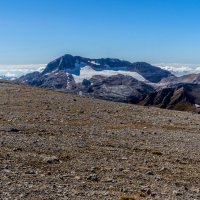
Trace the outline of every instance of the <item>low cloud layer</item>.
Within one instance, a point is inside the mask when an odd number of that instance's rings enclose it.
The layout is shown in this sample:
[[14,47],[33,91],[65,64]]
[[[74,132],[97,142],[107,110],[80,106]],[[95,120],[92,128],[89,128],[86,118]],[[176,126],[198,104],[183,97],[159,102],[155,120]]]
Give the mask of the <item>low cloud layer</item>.
[[[46,64],[29,64],[27,65],[0,65],[0,76],[13,77],[19,77],[28,73],[30,73],[36,71],[42,71],[46,66]],[[200,64],[187,64],[169,63],[158,63],[156,64],[152,64],[166,70],[167,70],[171,72],[177,76],[181,76],[187,74],[196,73],[200,73]]]
[[41,71],[45,68],[46,64],[30,64],[28,65],[0,65],[0,76],[13,77],[19,77],[28,73],[30,73],[34,71]]
[[163,69],[165,69],[169,71],[177,76],[180,76],[188,74],[196,73],[200,73],[200,64],[186,64],[170,63],[168,64],[164,63],[160,63],[158,64],[154,64],[154,65],[159,67]]

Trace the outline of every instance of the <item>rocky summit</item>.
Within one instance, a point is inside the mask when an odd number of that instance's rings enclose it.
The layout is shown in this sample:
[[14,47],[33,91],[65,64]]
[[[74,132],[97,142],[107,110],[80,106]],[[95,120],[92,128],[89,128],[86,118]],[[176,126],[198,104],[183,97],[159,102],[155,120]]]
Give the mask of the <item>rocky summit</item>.
[[0,88],[0,125],[0,199],[5,200],[21,199],[26,200],[109,200],[159,200],[163,199],[186,200],[200,199],[200,156],[199,152],[200,146],[200,128],[199,115],[188,112],[174,111],[113,102],[84,97],[57,91],[0,81]]
[[44,75],[45,74],[57,71],[65,71],[72,74],[79,75],[80,75],[81,71],[81,68],[88,66],[97,71],[108,70],[122,71],[137,72],[147,80],[151,82],[159,82],[162,78],[166,78],[174,75],[171,74],[171,73],[166,70],[161,69],[144,62],[138,62],[132,63],[127,61],[116,59],[107,58],[95,59],[85,58],[78,56],[74,56],[67,54],[49,63],[45,69],[42,74]]

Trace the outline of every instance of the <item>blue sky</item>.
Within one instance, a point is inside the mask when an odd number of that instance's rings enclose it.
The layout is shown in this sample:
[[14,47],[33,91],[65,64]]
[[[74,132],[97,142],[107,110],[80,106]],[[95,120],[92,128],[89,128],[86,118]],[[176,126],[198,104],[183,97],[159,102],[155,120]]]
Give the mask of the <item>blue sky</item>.
[[88,57],[115,57],[132,61],[144,61],[152,63],[200,63],[200,28],[199,24],[200,18],[200,0],[5,0],[0,1],[0,64],[32,64],[47,63],[53,59],[66,53]]

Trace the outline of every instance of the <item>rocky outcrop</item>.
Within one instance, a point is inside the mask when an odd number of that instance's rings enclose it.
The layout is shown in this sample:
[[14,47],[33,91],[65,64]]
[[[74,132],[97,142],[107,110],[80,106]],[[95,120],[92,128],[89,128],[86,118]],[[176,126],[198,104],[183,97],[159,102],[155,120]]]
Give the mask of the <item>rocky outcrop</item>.
[[89,82],[85,82],[86,86],[82,84],[83,90],[84,92],[93,96],[97,98],[119,102],[133,103],[137,103],[143,99],[148,94],[149,94],[156,91],[153,87],[139,81],[129,76],[117,75],[116,76],[106,77],[108,78],[96,76],[98,77],[93,77]]
[[57,71],[59,72],[55,72],[43,75],[42,74],[38,72],[34,72],[21,77],[16,81],[28,84],[34,86],[36,86],[44,88],[55,89],[68,90],[72,90],[76,88],[76,85],[74,80],[71,74],[67,74],[63,71]]
[[[146,84],[137,80],[130,76],[118,75],[107,77],[99,76],[95,76],[89,80],[83,80],[83,82],[77,84],[74,80],[72,74],[67,74],[63,71],[58,71],[60,72],[55,72],[43,75],[36,73],[29,74],[28,84],[45,88],[61,90],[73,93],[81,93],[87,96],[92,96],[96,98],[114,101],[119,102],[133,103],[137,103],[143,99],[148,94],[156,91],[153,87]],[[22,82],[26,82],[27,76],[23,76],[18,81]]]
[[172,87],[170,86],[180,83],[187,83],[196,84],[200,84],[200,74],[187,74],[189,75],[185,75],[180,77],[171,77],[165,78],[160,81],[160,83],[168,87]]
[[177,84],[170,88],[165,88],[158,91],[154,93],[149,94],[144,100],[139,103],[146,106],[155,106],[157,107],[171,109],[185,111],[192,111],[199,112],[198,104],[199,106],[200,104],[200,85],[196,84]]
[[18,82],[24,83],[34,86],[40,86],[42,83],[42,74],[39,72],[32,72],[34,73],[30,73],[25,75],[21,77],[16,80]]

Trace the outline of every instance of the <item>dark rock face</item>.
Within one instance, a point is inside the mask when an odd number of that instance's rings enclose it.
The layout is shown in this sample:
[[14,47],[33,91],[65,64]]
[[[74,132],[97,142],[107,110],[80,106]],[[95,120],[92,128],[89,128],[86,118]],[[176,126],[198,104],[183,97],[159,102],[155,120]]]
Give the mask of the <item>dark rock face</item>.
[[155,106],[157,107],[171,109],[185,111],[190,111],[199,112],[198,106],[200,103],[200,85],[196,84],[177,84],[170,88],[165,88],[161,90],[154,93],[152,93],[145,98],[140,104],[147,106]]
[[129,76],[119,75],[115,75],[117,76],[106,77],[108,78],[96,76],[91,79],[90,80],[90,84],[86,89],[85,87],[85,92],[97,98],[108,100],[116,101],[118,102],[133,103],[137,103],[143,99],[148,94],[155,92],[154,88],[133,78]]
[[24,83],[35,86],[40,86],[42,83],[41,78],[42,80],[42,76],[40,72],[32,72],[34,73],[30,73],[26,75],[21,77],[16,81]]
[[161,81],[161,79],[168,77],[174,77],[174,75],[172,75],[169,71],[161,69],[161,68],[156,67],[144,62],[135,62],[137,63],[132,63],[131,67],[129,69],[132,71],[138,72],[140,74],[147,80],[153,83],[157,83]]
[[[118,75],[107,77],[99,76],[95,76],[89,80],[85,80],[81,83],[76,84],[73,78],[73,76],[62,71],[58,72],[55,72],[44,75],[36,73],[27,75],[30,77],[28,84],[44,88],[57,89],[74,93],[82,92],[85,96],[86,95],[92,96],[96,98],[114,101],[118,102],[133,103],[137,103],[143,99],[147,95],[155,91],[155,89],[151,86],[137,80],[130,76]],[[24,82],[27,80],[27,76],[21,78],[17,81]]]
[[41,87],[53,89],[72,90],[77,87],[76,86],[75,82],[72,76],[72,75],[64,73],[66,72],[61,71],[60,72],[54,73],[48,74],[50,75],[43,76],[43,81]]
[[66,55],[64,56],[63,56],[49,63],[45,69],[42,73],[43,74],[50,73],[56,70],[59,71],[65,70],[67,69],[71,69],[75,68],[76,58],[77,60],[77,58],[70,55]]
[[25,76],[23,76],[16,81],[20,82],[25,83],[35,86],[38,86],[43,88],[58,89],[68,90],[72,90],[77,87],[76,86],[75,82],[72,75],[68,74],[67,74],[63,71],[58,71],[60,72],[51,73],[47,75],[42,75],[41,73],[37,72],[32,73]]

